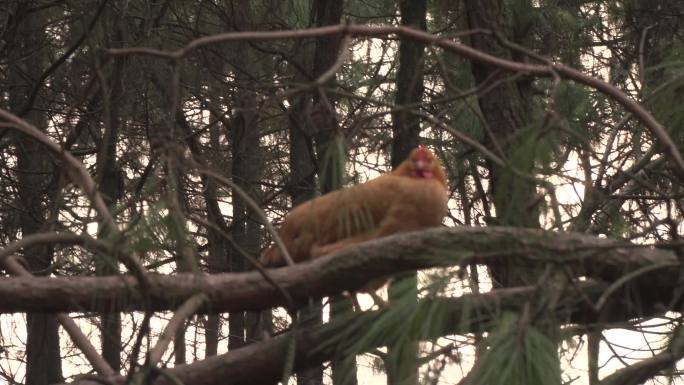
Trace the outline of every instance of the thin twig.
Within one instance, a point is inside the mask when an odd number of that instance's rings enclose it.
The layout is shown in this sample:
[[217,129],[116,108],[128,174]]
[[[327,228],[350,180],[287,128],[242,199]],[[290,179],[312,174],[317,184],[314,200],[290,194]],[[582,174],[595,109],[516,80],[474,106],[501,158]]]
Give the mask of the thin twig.
[[183,324],[185,320],[194,314],[207,302],[208,298],[204,292],[191,297],[177,309],[173,316],[164,329],[160,336],[156,344],[149,354],[147,364],[150,366],[156,366],[160,361],[164,353],[173,339],[176,332]]
[[64,244],[69,245],[92,245],[102,250],[109,251],[111,247],[104,242],[93,238],[86,234],[77,234],[65,232],[45,232],[41,233],[36,233],[27,235],[20,239],[9,244],[0,250],[0,265],[3,263],[4,259],[15,254],[20,250],[35,246],[44,245]]
[[638,72],[639,70],[639,79],[641,83],[642,90],[646,82],[646,74],[645,76],[646,69],[644,57],[645,48],[645,44],[648,31],[656,25],[652,25],[645,27],[642,31],[639,42],[638,53],[639,67]]
[[229,179],[211,169],[194,164],[194,166],[198,171],[200,173],[212,178],[229,187],[235,192],[243,198],[248,205],[257,215],[272,236],[284,259],[290,267],[295,264],[289,253],[286,247],[275,228],[265,214],[257,202],[256,202],[242,189]]
[[628,95],[609,83],[568,66],[556,62],[545,65],[538,65],[518,62],[494,56],[453,40],[434,35],[424,31],[403,26],[337,25],[299,30],[230,32],[203,37],[194,40],[176,51],[165,51],[149,48],[128,48],[110,49],[106,51],[109,55],[120,55],[141,54],[176,60],[180,59],[200,48],[208,45],[230,41],[251,40],[268,40],[292,38],[305,38],[341,34],[356,36],[378,37],[387,38],[387,35],[393,35],[414,40],[426,44],[430,44],[460,55],[479,63],[494,66],[503,70],[537,76],[551,77],[556,73],[563,78],[572,80],[591,87],[614,99],[643,123],[662,145],[678,176],[684,180],[684,159],[667,131],[651,113]]
[[[0,117],[10,123],[8,126],[16,129],[38,141],[46,147],[58,157],[62,159],[65,168],[71,180],[83,190],[100,217],[103,223],[103,228],[108,228],[116,236],[119,232],[118,227],[105,202],[97,187],[96,183],[83,163],[76,158],[34,125],[4,109],[0,108]],[[130,253],[124,252],[116,253],[116,254],[131,272],[139,278],[144,287],[147,287],[146,271],[139,259]]]
[[210,227],[217,231],[223,237],[230,242],[233,247],[246,259],[250,262],[253,266],[269,284],[273,285],[288,303],[287,309],[296,309],[295,304],[288,292],[277,282],[275,280],[268,271],[268,269],[265,269],[261,263],[236,243],[234,239],[216,224],[207,221],[202,218],[190,216],[190,219],[207,227]]

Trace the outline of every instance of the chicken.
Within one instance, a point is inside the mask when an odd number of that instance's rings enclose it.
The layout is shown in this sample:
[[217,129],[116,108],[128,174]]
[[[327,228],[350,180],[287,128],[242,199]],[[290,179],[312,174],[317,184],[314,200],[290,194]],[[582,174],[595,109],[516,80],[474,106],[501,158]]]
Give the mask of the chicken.
[[[395,170],[364,183],[329,193],[301,204],[294,208],[286,215],[279,234],[294,262],[300,262],[335,252],[355,244],[401,232],[440,226],[447,211],[447,183],[445,173],[438,159],[426,147],[420,146],[412,151],[407,159],[402,162]],[[285,266],[285,261],[278,247],[273,245],[261,256],[261,263],[267,267]]]

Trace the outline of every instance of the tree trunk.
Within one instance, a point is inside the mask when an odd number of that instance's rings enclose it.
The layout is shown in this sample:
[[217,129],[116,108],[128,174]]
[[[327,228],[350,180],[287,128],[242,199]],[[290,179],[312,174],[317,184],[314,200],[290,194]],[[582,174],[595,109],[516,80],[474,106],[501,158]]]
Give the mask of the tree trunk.
[[[539,199],[536,192],[537,187],[536,183],[513,172],[510,166],[529,176],[534,176],[535,152],[529,145],[530,135],[536,134],[528,131],[532,112],[532,96],[529,88],[530,82],[523,78],[517,80],[505,79],[506,74],[490,66],[479,64],[472,64],[471,69],[477,86],[482,88],[485,83],[497,85],[477,97],[482,117],[481,124],[485,132],[485,144],[508,163],[510,167],[497,165],[492,162],[487,162],[490,175],[490,189],[496,211],[496,218],[490,221],[494,224],[533,228],[539,228]],[[511,24],[504,18],[511,13],[504,9],[505,4],[494,0],[465,0],[465,7],[468,26],[470,30],[488,30],[497,31],[505,36],[511,34],[505,27]],[[489,266],[494,287],[507,287],[524,286],[537,284],[543,268],[537,265],[528,267],[515,267],[507,260],[495,267]],[[499,44],[493,35],[475,33],[470,36],[470,45],[479,50],[500,57],[509,58],[513,55]],[[558,327],[552,314],[545,318],[537,324],[550,341],[558,341]],[[549,297],[554,296],[566,280],[561,275],[558,279],[550,278],[545,288]],[[555,350],[545,353],[555,357],[557,368],[549,368],[550,373],[557,369],[560,374],[560,361]],[[561,380],[559,376],[553,383],[560,384]],[[477,372],[478,362],[471,373]],[[518,40],[525,37],[517,35]],[[548,301],[556,301],[554,297]]]
[[[207,235],[209,246],[207,263],[210,274],[220,273],[226,271],[226,253],[227,243],[224,239],[221,229],[226,232],[227,228],[218,204],[216,183],[210,178],[208,178],[204,187],[204,198],[209,222],[216,225],[220,228],[207,227]],[[207,322],[205,326],[206,357],[215,356],[218,351],[218,343],[220,331],[221,319],[220,314],[209,314],[207,317]],[[219,130],[217,125],[210,129],[210,146],[215,149],[220,149]],[[217,168],[212,161],[211,165]]]
[[[399,63],[397,71],[395,105],[400,108],[407,105],[421,103],[423,95],[424,45],[410,40],[401,40],[399,44]],[[418,341],[409,341],[405,347],[389,346],[385,366],[389,385],[412,385],[418,383]],[[409,155],[410,151],[418,145],[420,130],[420,118],[410,110],[403,109],[393,113],[392,130],[393,134],[391,162],[394,169]],[[400,0],[401,25],[426,30],[426,12],[427,4],[426,0]],[[410,296],[417,297],[417,273],[411,273],[397,279],[389,287],[390,302],[400,297]]]
[[[260,138],[258,124],[258,106],[253,82],[255,77],[259,77],[259,63],[255,63],[256,59],[252,53],[250,45],[245,42],[240,42],[235,45],[240,54],[235,57],[236,84],[238,88],[235,97],[236,114],[231,131],[230,137],[232,149],[232,179],[244,192],[257,201],[260,194],[257,186],[260,174]],[[234,191],[232,196],[233,220],[231,227],[231,234],[236,247],[230,247],[229,262],[230,270],[234,272],[245,271],[248,267],[244,256],[238,251],[238,247],[254,256],[258,255],[260,242],[260,225],[253,210],[247,206],[246,201],[240,194]],[[246,312],[229,313],[229,351],[247,344],[246,335],[249,329],[253,335],[256,328],[257,316],[246,317]],[[239,31],[252,30],[254,14],[251,6],[230,2],[229,9],[232,14],[233,28]],[[247,70],[256,67],[255,71]]]
[[[34,82],[42,73],[47,62],[46,36],[43,30],[43,12],[26,12],[35,5],[33,1],[16,2],[13,19],[6,32],[8,59],[9,109],[14,112],[27,111],[23,118],[43,130],[48,125],[45,113],[40,109],[28,105]],[[56,212],[53,207],[57,174],[51,159],[44,147],[35,140],[18,132],[14,139],[17,157],[18,203],[19,210],[18,214],[22,237],[48,230]],[[27,313],[26,369],[26,385],[42,385],[62,381],[58,324],[54,315],[41,313]],[[42,275],[51,266],[53,259],[53,251],[51,246],[40,246],[24,249],[24,256],[31,271]]]
[[[288,192],[294,207],[315,197],[315,156],[313,140],[313,129],[310,123],[312,98],[310,94],[304,93],[298,95],[291,100],[291,107],[288,111],[289,133],[289,161],[290,175],[288,185]],[[296,47],[293,51],[298,53],[295,58],[299,68],[293,65],[294,81],[300,83],[310,81],[313,64],[314,48],[310,41],[304,40],[299,40],[294,43]],[[301,371],[297,375],[297,385],[313,385],[322,384],[323,374],[323,369],[320,365]],[[323,322],[320,304],[312,304],[300,311],[299,319],[307,325],[317,325]]]
[[[112,71],[108,79],[100,79],[108,83],[100,86],[102,96],[104,115],[104,129],[96,160],[96,180],[107,206],[111,209],[124,194],[123,173],[119,167],[116,155],[116,145],[118,141],[121,122],[121,105],[123,101],[124,88],[123,84],[125,80],[122,76],[125,60],[121,58],[115,58],[115,63],[111,66]],[[113,311],[101,314],[101,337],[102,355],[114,371],[119,372],[121,368],[121,354],[122,350],[121,333],[121,317],[119,312]],[[95,265],[97,275],[104,276],[119,273],[118,262],[114,257],[102,255],[96,258]],[[122,27],[119,23],[109,39],[117,46],[122,46],[125,39]],[[99,229],[100,237],[107,238],[111,230],[105,226]],[[123,18],[119,16],[119,21]]]
[[[315,140],[318,165],[318,176],[322,195],[343,187],[344,181],[345,163],[347,157],[345,141],[337,121],[334,97],[325,93],[326,88],[335,88],[337,84],[334,76],[313,96],[313,117],[312,121],[316,126],[311,128],[315,135]],[[317,37],[315,49],[312,74],[314,79],[322,75],[334,65],[340,54],[340,36],[335,36]],[[332,0],[316,0],[313,4],[313,13],[317,27],[340,24],[344,7],[344,1]],[[357,383],[356,361],[354,356],[340,360],[334,359],[331,364],[333,385],[353,385]],[[351,301],[341,295],[330,298],[330,320],[342,315],[351,313],[353,309]],[[317,368],[320,374],[316,374],[318,382],[306,382],[307,384],[322,383],[322,368]],[[316,311],[320,313],[320,309],[312,309]]]
[[[534,157],[512,159],[517,149],[516,143],[523,139],[514,137],[528,124],[525,118],[529,113],[529,107],[526,102],[531,99],[526,86],[514,81],[505,81],[505,74],[490,66],[475,63],[471,68],[477,87],[486,82],[490,85],[499,80],[497,85],[477,99],[483,118],[482,124],[485,129],[485,144],[493,151],[509,161],[519,170],[526,173],[531,173],[534,165]],[[535,184],[516,175],[508,169],[488,162],[490,177],[490,188],[497,214],[495,224],[539,228],[539,212]],[[504,14],[498,1],[465,0],[465,5],[468,27],[473,30],[482,29],[501,30],[501,26],[508,25],[504,20],[499,20]],[[500,268],[490,269],[495,284],[505,287],[533,284],[537,274],[529,274],[521,269],[514,270],[504,264]],[[471,45],[478,50],[502,57],[510,57],[510,53],[499,46],[493,36],[482,34],[472,34]]]

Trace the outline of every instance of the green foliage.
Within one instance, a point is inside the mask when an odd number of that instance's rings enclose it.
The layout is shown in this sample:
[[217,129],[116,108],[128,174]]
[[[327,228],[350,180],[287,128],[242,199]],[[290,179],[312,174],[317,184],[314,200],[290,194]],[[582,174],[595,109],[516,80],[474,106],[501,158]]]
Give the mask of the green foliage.
[[289,3],[290,4],[289,11],[284,15],[288,18],[286,20],[292,28],[305,28],[310,27],[311,21],[310,12],[312,4],[312,0],[290,0]]
[[167,209],[163,201],[158,201],[150,206],[146,213],[130,223],[128,227],[124,232],[127,236],[131,249],[136,252],[141,253],[145,253],[162,248],[165,242],[165,220]]
[[594,23],[600,22],[600,18],[589,18],[586,14],[580,15],[578,11],[582,5],[581,2],[574,2],[563,0],[553,0],[549,1],[545,1],[541,11],[543,20],[547,28],[562,36],[572,38],[571,43],[579,43],[578,39],[587,35],[587,28],[590,28]]
[[433,0],[428,2],[428,11],[432,18],[428,20],[428,30],[436,30],[444,28],[449,25],[452,25],[454,19],[457,19],[456,14],[460,12],[459,7],[462,7],[462,2],[458,2],[451,0]]
[[[426,283],[420,291],[419,302],[415,301],[415,288],[407,285],[400,286],[390,306],[376,313],[363,315],[347,314],[339,316],[336,320],[341,325],[319,349],[335,349],[336,355],[343,358],[366,352],[385,345],[392,346],[393,354],[383,357],[387,366],[400,367],[408,355],[412,354],[416,341],[434,341],[454,330],[491,331],[480,347],[481,354],[466,383],[471,385],[522,384],[560,384],[560,368],[558,359],[557,344],[536,327],[519,321],[511,312],[495,317],[497,309],[486,310],[486,314],[475,312],[477,297],[468,297],[460,300],[457,306],[450,299],[449,287],[458,271],[435,270],[428,274]],[[498,319],[493,324],[484,320]]]
[[545,334],[534,327],[529,325],[521,325],[515,315],[507,313],[500,318],[496,327],[482,343],[481,349],[482,353],[472,371],[467,378],[465,385],[537,385],[560,384],[560,369],[556,343],[548,338]]
[[567,123],[569,128],[587,138],[589,138],[587,131],[588,125],[597,118],[596,108],[593,104],[592,96],[585,86],[567,82],[561,82],[555,91],[553,103],[555,111]]
[[[180,236],[184,236],[170,216],[166,204],[162,201],[157,201],[150,206],[143,215],[138,216],[129,222],[127,227],[120,233],[109,233],[104,240],[115,246],[116,248],[152,259],[156,257],[164,257],[159,253],[165,250],[173,250],[173,246]],[[118,259],[113,256],[98,253],[96,260],[97,267],[115,268],[118,263]],[[159,261],[151,261],[155,263]]]
[[151,252],[167,250],[175,250],[179,242],[186,244],[188,243],[186,239],[187,235],[183,224],[178,222],[169,212],[167,205],[162,201],[158,201],[150,206],[146,213],[130,223],[128,227],[124,232],[127,245],[132,251],[138,254],[150,256]]
[[539,130],[534,123],[524,128],[518,133],[516,145],[512,147],[511,155],[508,160],[510,167],[501,168],[501,173],[495,191],[494,201],[497,208],[497,215],[500,224],[517,225],[528,227],[537,221],[536,214],[530,211],[531,204],[528,200],[531,196],[531,190],[536,189],[535,183],[529,179],[532,175],[537,163],[543,168],[547,167],[558,144],[558,136],[555,131]]
[[608,211],[601,211],[596,217],[596,228],[601,230],[611,236],[616,237],[622,237],[628,233],[630,229],[629,224],[625,217],[625,213],[617,207],[615,207]]
[[514,40],[519,41],[524,37],[528,35],[528,31],[535,25],[539,23],[540,16],[536,9],[532,6],[532,2],[529,0],[512,0],[508,2],[512,16],[511,18],[513,29],[513,34]]
[[[594,143],[605,135],[605,127],[601,121],[604,117],[605,111],[609,111],[610,107],[603,96],[592,92],[585,86],[569,82],[560,82],[553,91],[552,98],[554,117],[551,121],[550,126],[558,140],[555,151],[566,145],[572,148],[586,148],[587,144]],[[552,159],[558,161],[564,162],[568,159]],[[547,170],[552,174],[555,170]]]
[[347,146],[344,138],[340,135],[336,135],[328,140],[323,141],[318,145],[319,163],[319,181],[323,192],[329,192],[326,190],[332,190],[340,188],[344,185],[345,175],[345,167],[347,159]]
[[[377,18],[381,19],[385,19],[389,16],[391,16],[395,13],[388,11],[397,9],[397,2],[393,0],[374,0],[370,1],[360,0],[350,0],[346,2],[345,7],[347,11],[351,16],[350,21],[361,24],[366,23],[371,19]],[[364,16],[362,17],[353,17],[355,16]]]
[[[485,137],[483,128],[482,127],[480,119],[477,114],[467,107],[461,106],[455,113],[455,117],[452,124],[454,127],[458,127],[458,130],[464,134],[475,140],[482,141]],[[464,101],[464,103],[477,103],[473,100],[468,101]]]
[[649,68],[646,75],[648,79],[650,77],[662,78],[662,84],[655,86],[649,96],[649,100],[648,107],[652,110],[654,114],[668,130],[680,147],[680,149],[684,149],[684,109],[678,107],[684,102],[684,44],[677,44],[672,47],[664,61],[660,65]]
[[[369,351],[379,346],[391,345],[395,353],[387,359],[399,359],[406,356],[401,352],[411,352],[416,341],[426,341],[435,340],[456,326],[479,325],[485,326],[482,318],[471,312],[472,304],[464,300],[457,315],[452,310],[453,304],[440,295],[454,277],[454,271],[433,275],[428,283],[419,292],[420,301],[416,302],[416,290],[412,280],[398,280],[393,289],[395,294],[390,306],[373,315],[359,317],[354,314],[342,315],[338,318],[343,326],[324,344],[319,348],[324,349],[335,349],[338,356],[343,357]],[[402,362],[391,362],[387,363],[396,367]]]

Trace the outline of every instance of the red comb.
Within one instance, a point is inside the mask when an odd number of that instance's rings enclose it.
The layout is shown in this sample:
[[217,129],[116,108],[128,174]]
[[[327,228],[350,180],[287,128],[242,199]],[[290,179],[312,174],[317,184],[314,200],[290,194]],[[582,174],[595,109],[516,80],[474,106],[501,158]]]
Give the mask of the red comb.
[[419,145],[417,149],[416,155],[421,158],[425,158],[427,155],[427,149],[423,145]]

